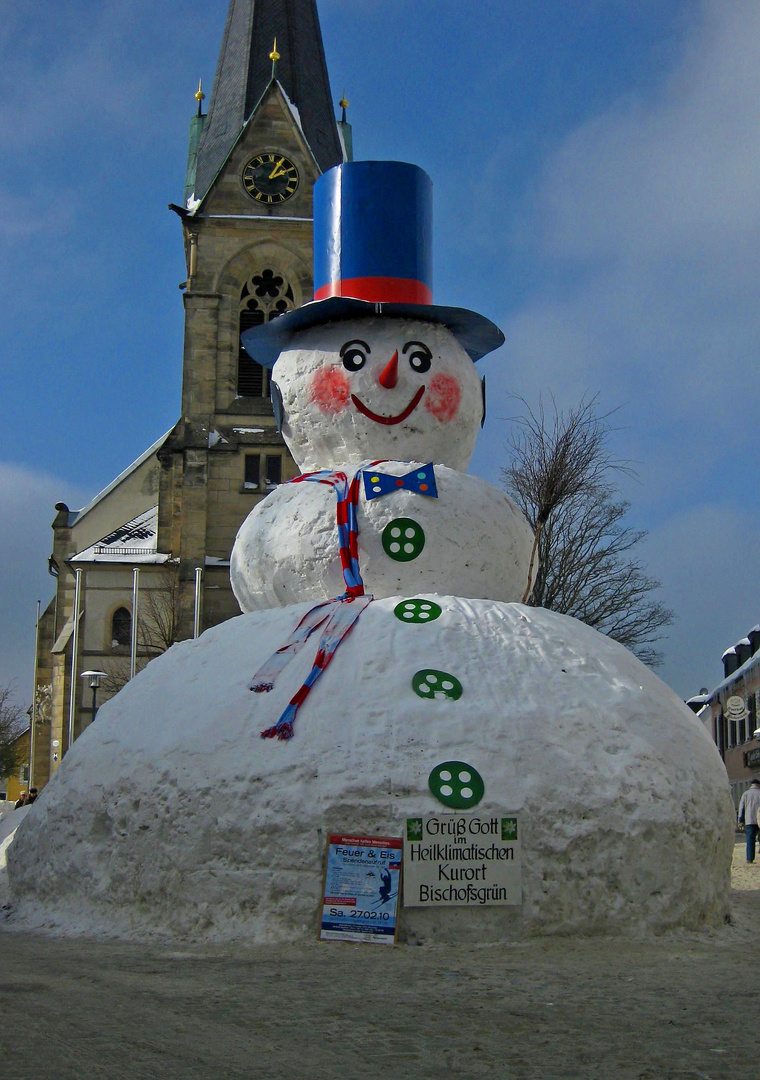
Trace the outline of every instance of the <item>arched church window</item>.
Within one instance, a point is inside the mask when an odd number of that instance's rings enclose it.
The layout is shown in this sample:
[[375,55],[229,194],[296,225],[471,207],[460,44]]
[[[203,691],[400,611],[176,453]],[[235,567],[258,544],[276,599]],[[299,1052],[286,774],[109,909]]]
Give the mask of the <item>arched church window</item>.
[[123,646],[130,646],[131,642],[131,633],[132,621],[130,611],[124,607],[120,607],[114,613],[112,618],[111,637],[111,643],[112,647]]
[[[239,309],[239,334],[250,328],[266,322],[278,315],[295,307],[294,291],[286,278],[271,268],[267,268],[254,273],[242,288]],[[268,383],[265,370],[249,356],[240,344],[239,349],[237,383],[237,395],[261,397],[268,393]]]

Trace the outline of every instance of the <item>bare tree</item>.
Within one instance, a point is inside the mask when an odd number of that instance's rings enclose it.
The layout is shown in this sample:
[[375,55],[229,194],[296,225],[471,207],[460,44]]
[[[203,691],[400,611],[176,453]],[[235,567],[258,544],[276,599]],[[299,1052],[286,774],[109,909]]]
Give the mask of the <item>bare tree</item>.
[[[165,568],[150,585],[141,590],[139,599],[137,636],[138,653],[136,665],[138,671],[142,670],[151,660],[165,651],[173,644],[190,636],[192,630],[193,598],[185,583],[180,580],[178,568],[169,566]],[[111,696],[118,692],[130,679],[130,660],[123,655],[104,661],[105,677],[102,688]]]
[[0,778],[6,778],[12,775],[24,759],[24,751],[18,747],[16,741],[26,728],[25,713],[21,706],[14,702],[14,690],[12,686],[0,686]]
[[193,595],[185,583],[180,580],[178,568],[167,567],[159,574],[157,585],[147,588],[141,593],[138,623],[138,644],[149,652],[157,655],[167,650],[171,645],[190,636],[192,631]]
[[661,663],[662,656],[653,646],[673,619],[673,613],[653,596],[661,583],[650,576],[634,553],[647,534],[623,524],[631,503],[617,497],[616,475],[633,472],[627,463],[614,459],[609,448],[610,414],[599,413],[596,396],[563,413],[553,400],[548,414],[541,400],[535,413],[523,400],[524,414],[513,420],[514,431],[508,443],[510,462],[502,471],[503,486],[524,512],[534,531],[534,542],[524,602],[571,615],[624,644],[651,667]]

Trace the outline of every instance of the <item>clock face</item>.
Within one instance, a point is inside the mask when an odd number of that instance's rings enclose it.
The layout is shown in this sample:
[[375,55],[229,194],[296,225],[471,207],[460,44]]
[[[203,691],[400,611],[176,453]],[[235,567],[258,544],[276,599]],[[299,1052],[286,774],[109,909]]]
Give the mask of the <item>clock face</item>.
[[299,184],[299,176],[296,166],[286,157],[275,151],[265,151],[251,159],[243,170],[242,177],[243,184],[249,196],[258,202],[266,204],[275,204],[284,202],[295,194]]

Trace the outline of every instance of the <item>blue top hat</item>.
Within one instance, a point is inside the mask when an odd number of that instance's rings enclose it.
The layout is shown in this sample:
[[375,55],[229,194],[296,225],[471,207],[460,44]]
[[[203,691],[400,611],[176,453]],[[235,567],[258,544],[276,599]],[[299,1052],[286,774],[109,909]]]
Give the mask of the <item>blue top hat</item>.
[[345,163],[331,168],[318,179],[313,188],[314,240],[314,301],[244,332],[240,338],[248,354],[264,367],[271,367],[294,333],[312,326],[374,314],[416,319],[444,325],[451,331],[474,362],[504,343],[503,332],[485,317],[465,309],[436,306],[432,304],[432,181],[418,166],[400,162],[366,161]]

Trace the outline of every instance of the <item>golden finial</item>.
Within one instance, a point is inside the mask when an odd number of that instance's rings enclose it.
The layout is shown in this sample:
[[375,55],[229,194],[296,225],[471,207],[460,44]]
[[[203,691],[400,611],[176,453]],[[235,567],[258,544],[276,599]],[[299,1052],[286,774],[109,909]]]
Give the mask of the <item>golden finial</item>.
[[346,116],[346,110],[349,106],[349,102],[346,98],[345,89],[344,89],[342,98],[339,103],[339,106],[342,110],[342,116],[341,121],[344,125],[347,123]]
[[272,62],[272,79],[276,78],[276,68],[277,62],[280,58],[280,55],[277,50],[277,46],[276,37],[275,37],[272,51],[270,52],[269,57]]
[[198,103],[198,110],[197,114],[200,118],[202,115],[202,102],[206,96],[202,90],[202,81],[203,80],[199,79],[198,89],[194,96]]

